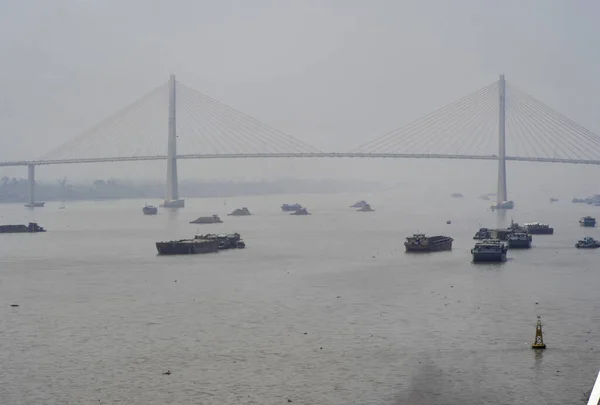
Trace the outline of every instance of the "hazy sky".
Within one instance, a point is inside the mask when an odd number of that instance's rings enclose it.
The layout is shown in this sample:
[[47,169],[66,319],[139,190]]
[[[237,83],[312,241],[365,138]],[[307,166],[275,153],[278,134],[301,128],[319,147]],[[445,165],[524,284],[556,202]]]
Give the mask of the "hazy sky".
[[32,159],[73,137],[167,80],[171,71],[182,82],[324,150],[345,151],[497,80],[498,73],[504,72],[511,83],[541,99],[596,133],[600,133],[600,80],[596,72],[600,71],[600,1],[508,0],[387,0],[271,0],[208,1],[196,0],[3,0],[0,5],[0,160]]

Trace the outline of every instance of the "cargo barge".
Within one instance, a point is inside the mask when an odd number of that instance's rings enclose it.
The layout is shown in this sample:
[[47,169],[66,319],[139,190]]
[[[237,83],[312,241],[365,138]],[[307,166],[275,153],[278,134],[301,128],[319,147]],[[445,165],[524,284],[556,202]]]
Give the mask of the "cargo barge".
[[527,249],[531,248],[532,239],[531,235],[525,232],[514,232],[509,235],[507,239],[508,243],[508,249]]
[[502,262],[506,261],[506,255],[507,249],[505,245],[500,241],[496,239],[487,239],[480,242],[476,243],[473,249],[471,250],[473,262]]
[[428,237],[424,234],[419,233],[407,238],[404,243],[406,252],[423,252],[446,251],[452,249],[453,238],[445,236],[436,236]]
[[510,235],[516,232],[521,232],[529,234],[527,227],[520,226],[518,223],[511,221],[510,227],[503,229],[498,229],[480,228],[478,232],[474,235],[473,239],[478,240],[493,239],[497,239],[501,241],[507,241]]
[[197,235],[192,239],[185,239],[174,241],[160,242],[156,242],[156,247],[159,254],[164,255],[196,254],[215,253],[220,250],[231,249],[244,249],[246,246],[239,233],[231,234],[213,234]]
[[524,224],[524,226],[530,234],[535,235],[551,235],[554,233],[554,229],[547,224],[543,223],[533,222],[535,223],[528,223]]
[[214,234],[196,235],[195,238],[197,240],[214,240],[218,241],[218,250],[233,249],[242,249],[246,247],[245,242],[241,238],[240,233],[234,233],[232,234]]
[[47,232],[44,228],[40,226],[36,223],[31,222],[27,225],[0,225],[0,233],[32,233]]
[[160,255],[196,254],[214,253],[219,251],[219,241],[216,239],[212,240],[206,239],[187,239],[175,241],[160,242],[156,242],[156,246],[157,250]]

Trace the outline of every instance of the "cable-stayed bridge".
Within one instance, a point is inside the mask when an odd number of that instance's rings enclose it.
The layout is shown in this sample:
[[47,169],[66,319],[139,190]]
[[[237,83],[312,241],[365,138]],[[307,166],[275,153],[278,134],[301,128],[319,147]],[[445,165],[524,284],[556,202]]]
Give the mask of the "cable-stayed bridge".
[[166,206],[184,206],[178,194],[177,159],[252,158],[416,158],[493,160],[498,161],[498,202],[507,201],[506,176],[506,161],[515,161],[591,164],[600,165],[600,137],[574,122],[523,91],[506,82],[503,75],[495,82],[455,102],[347,152],[324,152],[230,107],[177,81],[172,74],[169,81],[89,130],[40,157],[29,161],[0,162],[0,166],[28,166],[30,193],[28,206],[35,206],[35,167],[44,165],[130,161],[167,160],[167,175]]

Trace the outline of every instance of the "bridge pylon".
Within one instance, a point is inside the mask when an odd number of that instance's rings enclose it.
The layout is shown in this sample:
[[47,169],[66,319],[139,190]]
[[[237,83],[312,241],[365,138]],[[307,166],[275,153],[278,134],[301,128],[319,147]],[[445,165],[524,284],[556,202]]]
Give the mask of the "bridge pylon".
[[175,75],[171,74],[169,82],[169,104],[168,109],[169,113],[168,124],[168,141],[167,164],[166,194],[164,203],[160,205],[166,207],[179,208],[184,207],[184,200],[179,198],[178,187],[177,161],[176,146],[176,141],[177,137],[176,130],[176,84]]
[[497,205],[508,200],[507,195],[506,170],[506,146],[505,129],[506,107],[506,84],[504,74],[501,74],[499,80],[499,141],[498,164]]
[[28,164],[28,180],[29,192],[28,201],[24,206],[30,208],[39,207],[43,207],[45,204],[45,202],[35,202],[35,165],[31,164]]

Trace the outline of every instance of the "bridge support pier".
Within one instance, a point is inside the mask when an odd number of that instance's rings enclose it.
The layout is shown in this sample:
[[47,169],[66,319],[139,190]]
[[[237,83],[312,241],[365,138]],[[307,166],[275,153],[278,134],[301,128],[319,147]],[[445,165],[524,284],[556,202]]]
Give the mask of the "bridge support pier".
[[502,73],[499,80],[499,134],[498,173],[497,196],[497,204],[507,201],[506,165],[505,131],[505,111],[506,113],[505,104],[505,79]]
[[25,204],[25,207],[31,208],[38,207],[43,207],[45,203],[43,202],[35,202],[35,165],[29,163],[28,168],[28,182],[29,190],[28,203]]
[[178,189],[177,161],[176,148],[176,85],[175,76],[171,74],[169,82],[169,108],[168,131],[167,175],[166,184],[166,195],[164,203],[160,206],[166,207],[179,208],[184,207],[184,200],[179,198]]

